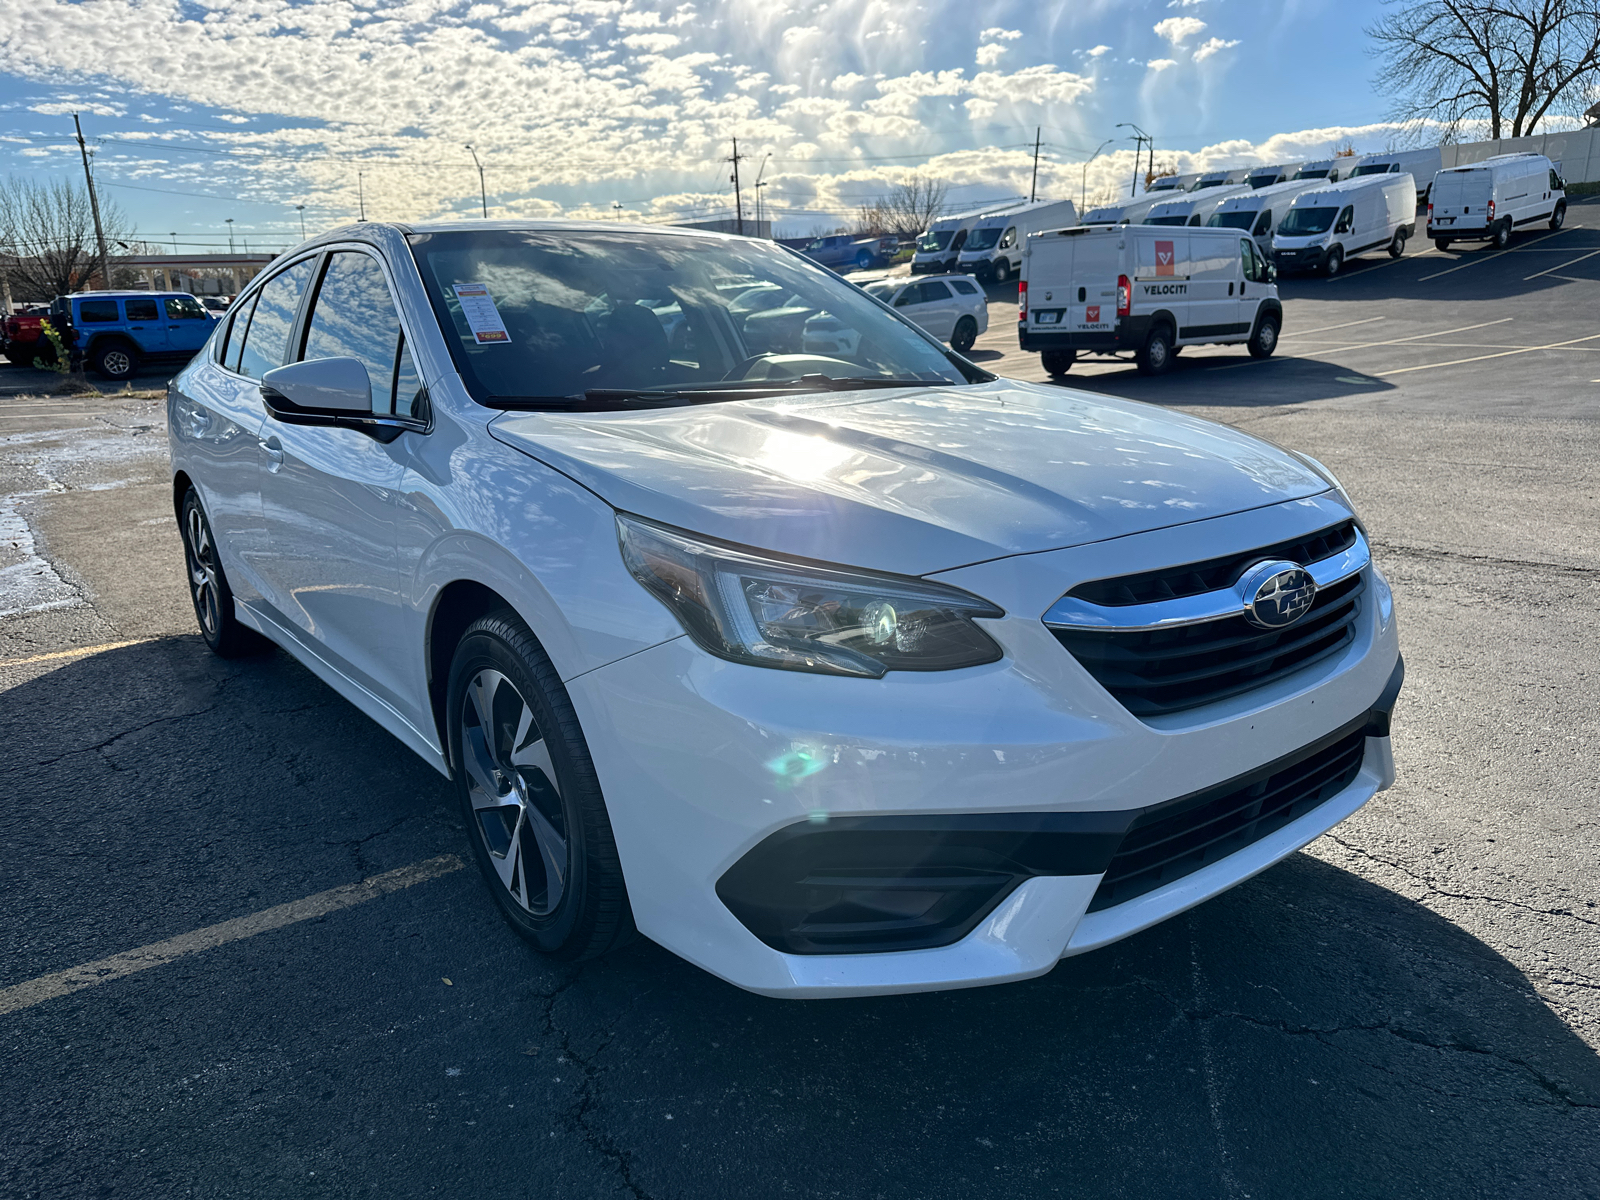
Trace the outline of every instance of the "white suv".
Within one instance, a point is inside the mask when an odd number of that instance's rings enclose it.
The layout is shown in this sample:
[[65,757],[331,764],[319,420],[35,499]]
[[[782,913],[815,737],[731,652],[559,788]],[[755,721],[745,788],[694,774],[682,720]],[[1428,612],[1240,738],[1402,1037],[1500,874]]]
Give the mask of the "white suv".
[[[454,783],[472,852],[507,922],[542,951],[571,960],[600,954],[638,932],[745,989],[789,998],[904,992],[1022,979],[1169,917],[1257,873],[1345,818],[1394,778],[1388,726],[1401,678],[1393,600],[1347,495],[1315,461],[1230,429],[1142,404],[992,377],[827,270],[763,242],[647,225],[478,222],[347,226],[289,251],[253,282],[168,393],[173,495],[195,610],[205,641],[225,656],[276,643]],[[847,353],[806,352],[803,341],[825,315],[860,334]],[[782,291],[773,307],[735,305],[765,283]]]
[[988,303],[984,291],[971,277],[964,275],[943,275],[935,277],[884,280],[865,285],[864,290],[928,332],[963,353],[971,349],[977,337],[988,329]]

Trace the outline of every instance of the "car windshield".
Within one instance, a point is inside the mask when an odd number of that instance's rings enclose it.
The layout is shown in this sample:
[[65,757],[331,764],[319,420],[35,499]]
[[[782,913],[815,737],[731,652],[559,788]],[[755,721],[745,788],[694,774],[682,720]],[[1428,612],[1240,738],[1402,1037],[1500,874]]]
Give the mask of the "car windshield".
[[965,251],[986,251],[992,249],[997,243],[1002,232],[1001,226],[994,226],[975,229],[971,232],[964,246]]
[[1328,231],[1336,218],[1338,210],[1334,207],[1296,207],[1290,209],[1279,229],[1279,233],[1290,236],[1306,236],[1320,234]]
[[1387,173],[1391,172],[1391,164],[1385,163],[1369,164],[1358,167],[1351,173],[1356,176],[1360,176]]
[[833,382],[962,384],[991,378],[966,364],[829,272],[768,243],[675,235],[581,230],[414,233],[409,240],[431,303],[466,387],[478,402],[499,407],[572,407],[583,403],[688,402],[776,390],[823,391],[839,386]]
[[1255,211],[1245,210],[1214,213],[1207,221],[1207,226],[1249,230],[1257,214]]
[[930,230],[924,232],[917,241],[916,249],[921,252],[935,252],[947,249],[954,231],[934,231]]

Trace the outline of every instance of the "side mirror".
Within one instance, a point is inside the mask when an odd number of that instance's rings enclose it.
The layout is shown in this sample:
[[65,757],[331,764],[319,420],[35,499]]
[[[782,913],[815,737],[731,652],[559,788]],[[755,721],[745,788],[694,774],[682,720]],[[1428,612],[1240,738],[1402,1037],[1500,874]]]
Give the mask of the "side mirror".
[[261,392],[264,404],[273,417],[284,424],[352,428],[387,444],[408,430],[426,432],[428,423],[415,418],[373,413],[370,377],[363,363],[352,357],[337,357],[297,362],[268,371],[262,379]]
[[1275,283],[1277,279],[1278,275],[1275,265],[1269,261],[1266,265],[1266,281],[1269,283]]

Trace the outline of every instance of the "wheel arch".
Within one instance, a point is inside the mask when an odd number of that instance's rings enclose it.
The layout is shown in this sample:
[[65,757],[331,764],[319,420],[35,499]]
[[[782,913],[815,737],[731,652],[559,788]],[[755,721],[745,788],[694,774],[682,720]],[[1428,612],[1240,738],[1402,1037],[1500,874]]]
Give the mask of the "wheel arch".
[[184,500],[189,490],[194,487],[193,482],[184,469],[179,469],[173,475],[173,499],[175,517],[181,524]]
[[1163,325],[1167,327],[1175,343],[1179,327],[1179,322],[1171,310],[1159,309],[1150,315],[1146,336],[1149,331]]
[[[492,587],[476,580],[456,579],[441,587],[430,610],[424,636],[424,647],[428,700],[445,760],[450,761],[450,745],[447,721],[447,686],[452,659],[463,634],[474,621],[502,608],[517,612],[516,606]],[[519,611],[518,616],[536,642],[540,639]]]

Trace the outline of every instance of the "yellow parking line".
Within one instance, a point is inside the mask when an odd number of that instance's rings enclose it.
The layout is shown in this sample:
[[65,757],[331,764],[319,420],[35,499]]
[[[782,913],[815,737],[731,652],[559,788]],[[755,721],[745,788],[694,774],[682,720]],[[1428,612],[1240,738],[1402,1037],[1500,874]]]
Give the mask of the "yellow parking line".
[[229,920],[97,961],[0,989],[0,1016],[212,948],[370,901],[383,895],[433,879],[462,868],[464,864],[456,855],[446,855],[419,862],[243,917]]
[[1564,263],[1526,277],[1523,281],[1529,281],[1564,269],[1584,260],[1600,255],[1600,250],[1594,250]]
[[107,651],[145,643],[155,639],[133,639],[128,640],[5,660],[0,660],[0,669],[42,662],[87,656]]
[[1382,372],[1371,372],[1375,376],[1380,378],[1397,374],[1464,364],[1537,351],[1560,348],[1591,340],[1600,339],[1600,333],[1584,337],[1546,345],[1529,347],[1445,362],[1394,369]]

